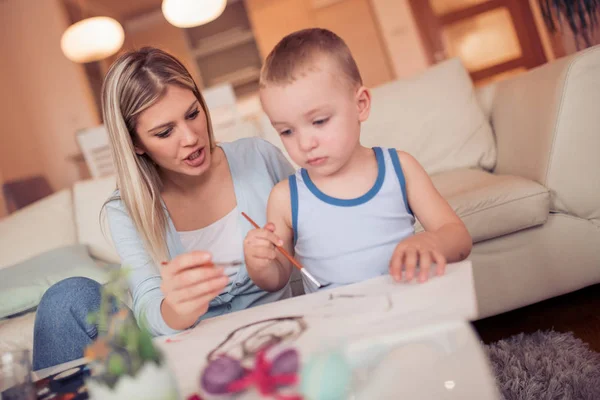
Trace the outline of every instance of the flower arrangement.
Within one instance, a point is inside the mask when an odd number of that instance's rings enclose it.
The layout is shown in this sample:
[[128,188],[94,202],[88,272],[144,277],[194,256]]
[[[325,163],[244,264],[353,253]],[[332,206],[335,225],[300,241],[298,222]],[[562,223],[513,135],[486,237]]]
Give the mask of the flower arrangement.
[[580,37],[584,41],[585,47],[589,47],[593,45],[592,40],[593,32],[598,26],[598,15],[600,12],[600,0],[538,0],[547,26],[552,33],[558,32],[558,26],[562,27],[565,21],[575,37],[577,49],[581,49]]
[[127,294],[126,269],[112,271],[108,284],[103,287],[100,307],[99,311],[88,316],[89,322],[98,325],[99,336],[96,341],[86,348],[85,355],[90,360],[91,376],[85,380],[91,399],[123,399],[127,398],[162,399],[176,399],[178,395],[172,378],[161,353],[153,344],[151,335],[142,322],[139,327],[131,312],[121,301]]

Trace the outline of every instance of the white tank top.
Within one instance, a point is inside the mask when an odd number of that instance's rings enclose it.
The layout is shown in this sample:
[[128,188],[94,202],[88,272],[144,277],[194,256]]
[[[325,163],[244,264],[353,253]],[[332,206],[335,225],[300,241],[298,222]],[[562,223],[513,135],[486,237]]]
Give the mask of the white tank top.
[[[397,244],[404,239],[414,234],[414,217],[407,201],[404,176],[396,150],[376,147],[373,150],[377,159],[378,175],[373,187],[364,195],[355,199],[338,199],[321,192],[311,180],[306,170],[302,168],[289,178],[290,185],[295,254],[299,262],[322,284],[331,284],[328,288],[355,283],[387,273],[392,254]],[[303,277],[305,292],[312,292],[317,289]]]
[[[179,231],[178,233],[184,248],[188,251],[195,251],[197,250],[208,251],[212,253],[212,258],[214,262],[226,262],[244,259],[243,254],[243,249],[242,232],[238,217],[239,215],[237,206],[230,213],[210,225],[200,229],[192,231]],[[225,272],[230,278],[228,286],[224,289],[224,293],[228,292],[232,281],[240,267],[226,267]]]

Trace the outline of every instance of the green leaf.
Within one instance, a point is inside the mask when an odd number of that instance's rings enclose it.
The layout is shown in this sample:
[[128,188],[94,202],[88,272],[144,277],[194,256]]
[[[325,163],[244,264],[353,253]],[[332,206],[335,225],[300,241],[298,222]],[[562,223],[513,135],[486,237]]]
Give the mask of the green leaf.
[[146,331],[140,331],[139,342],[139,352],[142,359],[146,361],[153,361],[158,362],[159,358],[158,353],[153,343],[152,338]]
[[122,355],[118,353],[114,352],[114,353],[110,354],[108,358],[108,373],[116,376],[120,376],[126,373],[126,363]]

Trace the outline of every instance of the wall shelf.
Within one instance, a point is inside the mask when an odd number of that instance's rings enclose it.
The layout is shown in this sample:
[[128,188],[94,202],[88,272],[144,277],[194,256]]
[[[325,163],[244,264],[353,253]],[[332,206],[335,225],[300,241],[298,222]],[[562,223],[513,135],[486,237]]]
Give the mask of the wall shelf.
[[260,72],[262,61],[247,14],[244,1],[234,1],[228,3],[224,13],[214,21],[197,27],[185,29],[190,51],[197,66],[205,87],[228,83],[232,85],[237,96],[243,96],[257,92]]
[[234,47],[254,41],[253,31],[239,27],[235,27],[221,33],[217,34],[201,39],[196,47],[192,49],[192,53],[196,58],[209,56],[215,53],[230,49]]
[[260,72],[260,68],[249,66],[251,67],[246,67],[231,73],[225,74],[218,77],[212,79],[210,82],[211,85],[215,85],[225,83],[227,82],[232,84],[234,87],[244,85],[259,80]]

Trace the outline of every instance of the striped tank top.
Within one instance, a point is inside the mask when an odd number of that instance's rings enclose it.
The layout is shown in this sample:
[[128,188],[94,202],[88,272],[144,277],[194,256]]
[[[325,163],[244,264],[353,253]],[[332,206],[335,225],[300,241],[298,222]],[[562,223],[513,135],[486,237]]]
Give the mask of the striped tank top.
[[[414,234],[414,217],[408,203],[404,176],[396,150],[376,147],[373,150],[377,159],[378,173],[374,185],[366,194],[354,199],[338,199],[321,192],[311,180],[308,173],[304,168],[299,170],[289,178],[294,236],[295,257],[322,285],[327,285],[327,289],[363,281],[389,272],[389,265],[394,249],[400,241]],[[318,289],[302,275],[305,292],[310,293]]]

